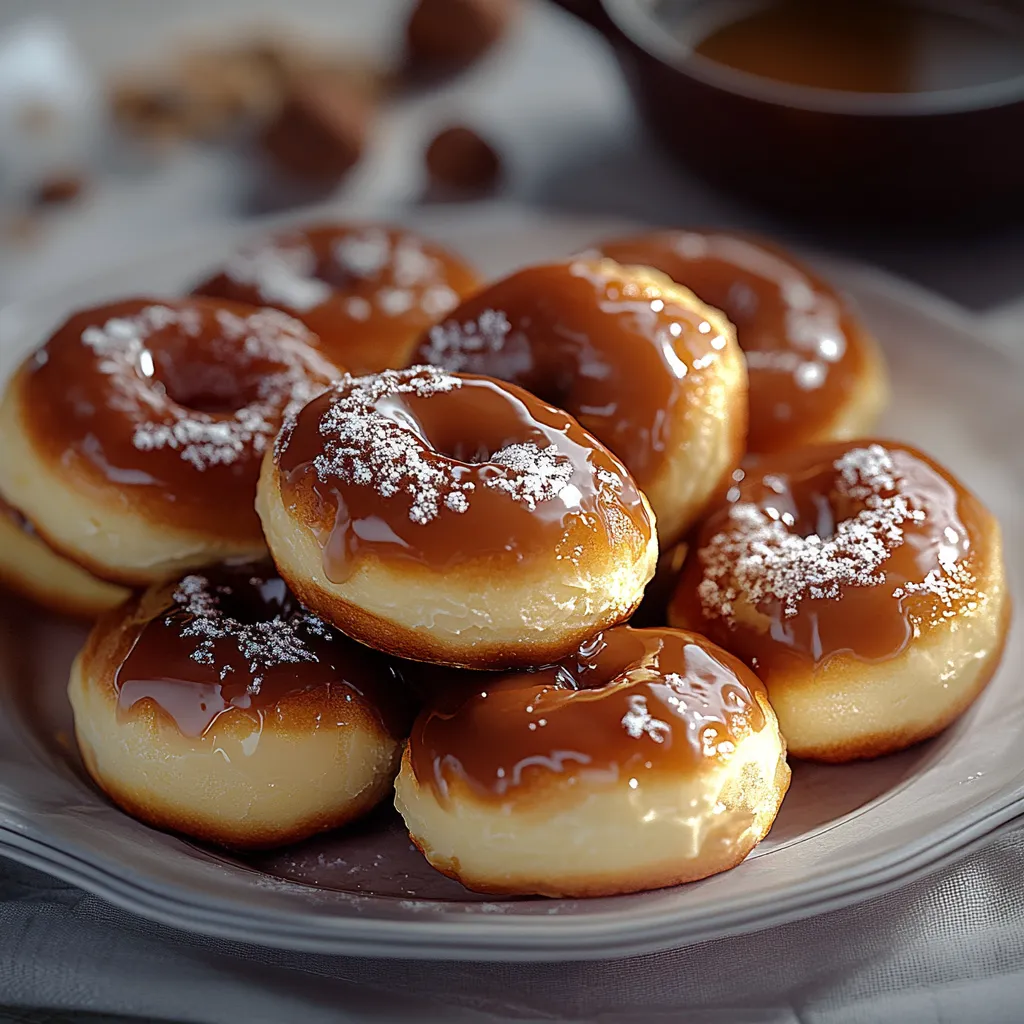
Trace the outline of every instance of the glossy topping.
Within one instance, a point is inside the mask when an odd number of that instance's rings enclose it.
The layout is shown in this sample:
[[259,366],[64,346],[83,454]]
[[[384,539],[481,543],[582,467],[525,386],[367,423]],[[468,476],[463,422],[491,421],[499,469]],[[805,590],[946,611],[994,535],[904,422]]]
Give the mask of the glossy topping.
[[408,231],[382,226],[325,225],[303,230],[294,229],[253,242],[236,253],[218,275],[196,288],[197,293],[281,308],[303,320],[319,335],[329,356],[354,373],[367,373],[405,365],[412,345],[421,332],[455,307],[462,297],[475,290],[479,282],[474,272],[454,254]]
[[346,638],[303,608],[273,571],[258,567],[220,569],[213,575],[189,575],[165,590],[166,600],[135,624],[137,633],[126,657],[116,670],[115,681],[120,709],[127,711],[144,699],[151,699],[171,717],[185,736],[202,736],[226,712],[245,712],[262,722],[268,716],[281,715],[283,702],[302,693],[322,690],[337,701],[340,695],[353,706],[353,716],[373,713],[395,737],[403,736],[409,713],[404,689],[395,662]]
[[413,727],[409,751],[418,783],[432,786],[439,798],[447,798],[450,784],[463,781],[481,798],[505,801],[528,797],[541,788],[581,784],[639,789],[656,773],[699,771],[708,761],[728,758],[740,740],[763,727],[766,719],[755,695],[764,695],[763,685],[738,660],[695,634],[669,629],[634,629],[624,626],[605,631],[584,642],[573,656],[553,667],[535,672],[493,677],[452,690],[420,715]]
[[671,424],[690,407],[704,401],[702,378],[729,341],[720,322],[711,322],[698,305],[685,305],[670,282],[651,275],[642,275],[607,260],[579,260],[527,268],[475,294],[425,336],[412,358],[453,371],[484,374],[515,383],[568,412],[620,457],[644,489],[658,472],[674,441]]
[[778,249],[762,241],[720,232],[673,231],[656,233],[604,243],[599,251],[621,263],[651,266],[694,292],[705,302],[722,311],[736,327],[738,341],[748,362],[750,397],[750,421],[748,445],[751,451],[770,451],[812,442],[835,417],[836,408],[846,402],[866,370],[865,333],[837,291]]
[[515,388],[482,378],[450,375],[429,366],[356,378],[348,376],[308,406],[282,432],[276,455],[281,474],[283,498],[295,517],[313,529],[323,548],[324,573],[334,582],[344,582],[364,556],[441,567],[483,559],[512,565],[548,555],[577,562],[599,536],[608,544],[638,544],[643,551],[654,529],[636,486],[619,462],[565,414]]
[[839,653],[870,661],[893,658],[932,626],[975,612],[985,599],[974,586],[983,562],[988,513],[951,476],[923,455],[906,446],[865,442],[838,444],[753,459],[745,472],[739,471],[727,504],[705,524],[696,555],[688,562],[673,602],[673,622],[702,623],[710,636],[765,671],[796,663],[824,663]]
[[276,434],[285,413],[299,409],[340,373],[315,350],[316,339],[302,324],[278,311],[203,299],[162,301],[133,299],[77,313],[24,365],[22,418],[34,444],[58,467],[83,477],[123,501],[175,525],[230,536],[260,536],[253,503],[261,456]]

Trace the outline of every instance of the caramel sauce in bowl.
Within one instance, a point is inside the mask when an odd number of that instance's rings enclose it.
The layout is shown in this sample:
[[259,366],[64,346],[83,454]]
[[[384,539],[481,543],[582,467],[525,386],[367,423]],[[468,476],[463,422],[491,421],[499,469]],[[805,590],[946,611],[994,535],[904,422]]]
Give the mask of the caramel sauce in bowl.
[[730,4],[709,0],[557,0],[595,25],[612,45],[643,114],[667,152],[717,186],[802,218],[812,227],[831,222],[915,225],[926,231],[957,225],[976,230],[979,220],[998,225],[1024,212],[1024,150],[1005,143],[1020,136],[1024,122],[1024,15],[1018,5],[969,3],[784,0]]

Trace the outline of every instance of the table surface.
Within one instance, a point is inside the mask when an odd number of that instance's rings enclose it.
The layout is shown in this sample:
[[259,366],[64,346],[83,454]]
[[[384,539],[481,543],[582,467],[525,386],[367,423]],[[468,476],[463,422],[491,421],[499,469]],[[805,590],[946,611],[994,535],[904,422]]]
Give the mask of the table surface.
[[[363,1018],[404,1019],[417,1007],[419,1019],[676,1020],[684,1006],[695,1021],[1015,1021],[1024,989],[1024,937],[1018,883],[1024,838],[1002,840],[1000,859],[977,860],[905,894],[770,933],[769,947],[780,951],[778,970],[757,936],[617,965],[524,968],[448,966],[442,975],[423,965],[374,965],[287,956],[268,966],[267,954],[189,940],[130,918],[87,896],[20,869],[0,867],[0,1020],[71,1020],[75,1008],[185,1020],[232,1020],[231,994],[262,983],[261,998],[244,1001],[246,1020],[289,1020],[299,1011],[310,1021]],[[505,46],[459,80],[388,110],[366,160],[337,191],[337,199],[360,208],[393,211],[417,200],[423,187],[421,153],[435,129],[454,120],[475,125],[494,141],[505,159],[504,199],[579,213],[616,214],[654,223],[741,226],[863,258],[921,283],[986,316],[988,327],[1024,345],[1024,226],[1013,225],[976,237],[916,237],[883,226],[838,234],[792,225],[738,203],[670,165],[652,148],[637,123],[613,58],[600,40],[561,11],[535,1]],[[0,305],[25,294],[59,289],[62,283],[158,246],[176,244],[198,228],[250,216],[262,207],[247,160],[212,148],[187,148],[144,172],[113,147],[98,156],[99,174],[82,203],[49,218],[33,244],[0,244]],[[168,38],[279,20],[277,0],[5,0],[0,7],[0,32],[25,18],[52,17],[66,26],[89,66],[102,73],[151,63]],[[383,54],[394,51],[402,0],[289,0],[288,20],[318,37]],[[137,951],[137,984],[111,984],[112,959],[127,935]],[[178,979],[196,985],[204,1000],[177,998]],[[393,997],[381,1011],[372,996],[386,991]],[[34,999],[54,1012],[28,1014]],[[828,949],[830,938],[839,934],[846,944]],[[449,999],[463,985],[466,998]]]
[[[751,228],[872,261],[977,310],[1009,309],[1024,299],[1024,224],[1011,224],[974,236],[943,237],[941,228],[918,237],[886,225],[841,231],[790,224],[766,212],[738,203],[669,163],[651,144],[637,121],[611,51],[596,34],[543,0],[532,0],[506,44],[459,80],[396,105],[384,114],[367,159],[334,194],[344,202],[379,209],[416,201],[423,187],[421,153],[436,128],[455,121],[475,125],[494,141],[504,158],[507,173],[502,195],[510,200],[574,211],[621,215],[658,224],[710,224]],[[263,206],[249,160],[207,147],[185,148],[158,166],[142,169],[111,144],[97,158],[102,171],[84,202],[50,219],[35,245],[0,245],[0,304],[26,292],[54,287],[89,270],[130,260],[134,252],[184,238],[198,226],[241,218]],[[62,0],[6,0],[0,7],[0,31],[29,19],[49,18],[66,27],[87,65],[100,74],[152,65],[167,53],[169,41],[231,34],[233,29],[281,23],[280,5],[273,0]],[[407,0],[290,0],[287,22],[315,39],[386,57],[395,53]]]

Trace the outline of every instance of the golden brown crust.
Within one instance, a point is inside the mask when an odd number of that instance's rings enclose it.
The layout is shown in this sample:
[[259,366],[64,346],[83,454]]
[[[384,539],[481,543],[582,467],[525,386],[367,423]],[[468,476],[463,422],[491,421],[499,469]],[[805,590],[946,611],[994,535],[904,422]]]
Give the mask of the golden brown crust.
[[318,814],[290,823],[286,829],[254,825],[233,827],[224,821],[212,826],[204,817],[190,814],[183,805],[161,800],[152,793],[143,797],[144,789],[140,784],[125,785],[104,774],[99,768],[92,747],[76,731],[76,736],[84,764],[94,782],[115,804],[132,817],[158,829],[179,833],[187,837],[231,849],[255,851],[275,848],[300,842],[323,832],[342,827],[362,817],[380,802],[380,795],[372,790],[366,792],[364,800],[351,802],[345,814],[334,811]]
[[520,639],[513,649],[507,639],[488,644],[483,642],[475,644],[470,651],[460,649],[425,632],[406,628],[392,619],[386,619],[328,592],[303,576],[291,573],[288,566],[281,562],[276,568],[299,599],[354,640],[378,651],[408,660],[478,670],[496,670],[531,667],[555,661],[597,630],[613,626],[628,619],[640,602],[639,595],[633,605],[595,625],[588,624],[573,630],[550,629],[551,639],[541,642]]
[[[155,587],[103,616],[93,628],[72,669],[69,691],[82,758],[93,780],[125,811],[148,824],[231,848],[261,849],[299,841],[318,832],[342,826],[367,812],[386,795],[399,762],[403,717],[401,694],[392,709],[372,672],[377,660],[352,659],[356,647],[336,647],[344,638],[326,641],[333,660],[305,662],[309,685],[295,674],[296,665],[285,665],[283,674],[261,677],[262,687],[241,703],[229,702],[226,689],[215,695],[203,680],[218,671],[196,663],[194,685],[171,668],[164,684],[151,686],[146,675],[119,680],[147,641],[150,660],[178,632],[163,619],[169,588]],[[195,708],[212,708],[205,729],[194,719]],[[162,638],[156,647],[146,631],[154,627]],[[181,635],[187,651],[194,642]],[[232,681],[238,671],[220,677]],[[382,686],[396,681],[379,679]]]
[[[626,619],[638,606],[657,557],[656,527],[650,506],[622,465],[569,417],[518,388],[479,377],[446,378],[433,368],[420,368],[380,378],[347,379],[303,410],[289,439],[265,457],[255,503],[277,570],[307,607],[362,644],[405,658],[476,669],[527,668],[562,658],[587,636]],[[388,487],[374,475],[388,475],[369,455],[360,454],[358,483],[343,462],[322,479],[318,460],[326,460],[324,434],[316,425],[330,421],[333,402],[341,406],[340,417],[371,415],[350,410],[350,394],[383,386],[399,388],[424,380],[439,388],[420,400],[440,403],[449,446],[468,429],[450,403],[469,394],[467,413],[481,430],[494,427],[493,416],[481,427],[480,397],[522,430],[524,416],[571,452],[572,487],[545,496],[540,504],[513,497],[486,482],[498,463],[459,462],[459,474],[482,474],[467,486],[472,497],[461,510],[437,499],[431,515],[414,518],[409,506],[417,486]],[[499,447],[530,449],[526,444],[509,442],[520,435],[503,433]],[[428,457],[451,466],[457,461],[432,449]],[[388,422],[393,430],[410,434],[403,421]],[[538,456],[552,457],[531,441]]]
[[835,764],[872,759],[898,752],[939,735],[968,710],[986,688],[999,667],[1008,637],[1012,613],[1012,600],[1006,596],[1000,617],[998,646],[988,654],[983,671],[979,673],[972,686],[959,695],[957,700],[939,709],[939,713],[930,721],[916,727],[899,727],[853,738],[846,742],[803,748],[796,756],[803,760]]
[[627,880],[620,877],[599,877],[581,878],[571,883],[548,888],[543,882],[529,881],[505,885],[483,878],[477,878],[464,874],[457,858],[447,863],[431,859],[431,850],[411,834],[410,840],[430,862],[434,869],[477,893],[498,896],[520,896],[525,893],[550,898],[596,898],[622,895],[671,887],[701,880],[732,869],[739,865],[762,839],[763,835],[722,864],[680,873],[678,859],[671,859],[640,874],[633,875]]
[[5,515],[4,501],[0,497],[0,586],[25,597],[39,606],[57,614],[79,619],[93,619],[126,599],[130,593],[89,575],[77,565],[57,554],[38,536],[19,525],[11,515]]
[[[537,895],[550,898],[595,898],[621,895],[687,884],[733,869],[740,864],[770,831],[776,814],[766,814],[761,827],[748,833],[743,842],[728,852],[719,847],[706,856],[690,860],[683,866],[683,859],[676,850],[656,863],[649,863],[629,871],[615,869],[605,872],[581,870],[576,878],[563,878],[557,883],[531,875],[501,881],[477,874],[457,856],[439,856],[423,838],[411,830],[410,839],[436,870],[475,892],[497,896]],[[781,804],[790,786],[791,774],[785,759],[784,752],[778,760],[775,775],[771,785],[775,811]],[[411,773],[410,754],[408,744],[402,756],[400,775],[408,777]],[[474,799],[468,790],[460,788],[452,797],[458,801]],[[531,816],[526,808],[512,815]],[[632,823],[624,823],[622,827],[632,827]],[[510,870],[515,862],[510,860]]]

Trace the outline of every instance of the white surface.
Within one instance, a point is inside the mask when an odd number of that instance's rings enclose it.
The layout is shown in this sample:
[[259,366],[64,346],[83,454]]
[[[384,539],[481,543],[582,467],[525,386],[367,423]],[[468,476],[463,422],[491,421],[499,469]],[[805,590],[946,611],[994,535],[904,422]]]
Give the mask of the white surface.
[[[1024,809],[1024,764],[1017,754],[1024,721],[1024,693],[1017,684],[1024,657],[1019,615],[1002,668],[972,712],[936,741],[903,755],[839,769],[802,765],[772,834],[739,869],[694,885],[610,900],[489,903],[403,901],[323,890],[271,879],[138,824],[110,806],[37,741],[17,702],[9,698],[0,715],[10,734],[0,740],[0,840],[20,856],[147,916],[207,933],[308,950],[423,957],[549,959],[618,955],[702,940],[813,914],[899,885],[995,830]],[[849,290],[888,354],[895,400],[880,433],[917,443],[950,467],[987,502],[1003,524],[1012,589],[1024,588],[1024,549],[1018,500],[1024,488],[1024,453],[1015,442],[1024,424],[1017,401],[1024,368],[971,334],[970,323],[943,303],[883,275],[842,264],[828,264],[825,272]],[[618,223],[558,220],[504,207],[477,207],[418,216],[410,223],[459,250],[489,274],[580,249],[622,226]],[[6,371],[71,307],[125,291],[176,292],[225,255],[237,237],[221,231],[43,300],[11,307],[0,325],[0,351]],[[44,629],[31,639],[36,685],[62,689],[69,659],[60,630]],[[8,674],[1,692],[16,693],[18,680]]]

